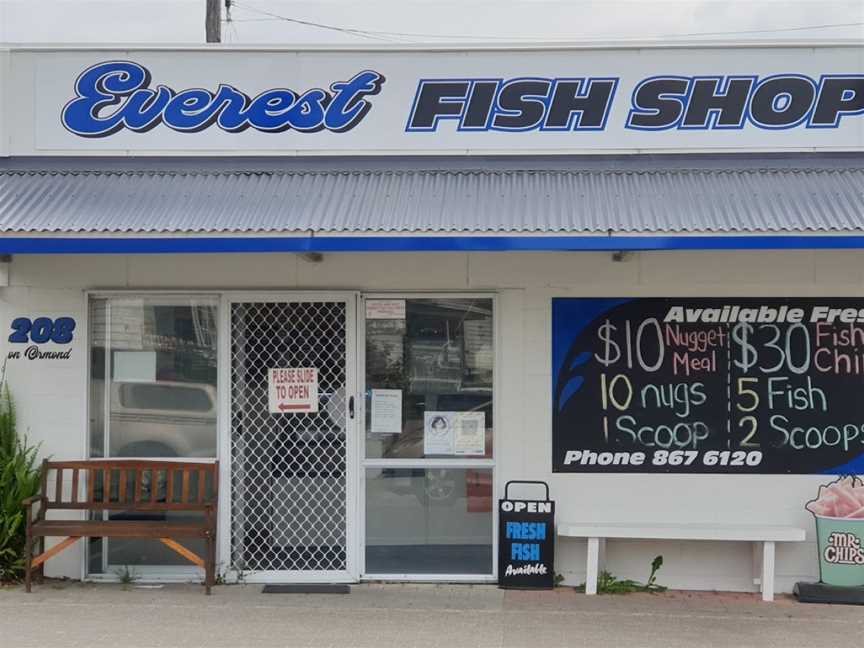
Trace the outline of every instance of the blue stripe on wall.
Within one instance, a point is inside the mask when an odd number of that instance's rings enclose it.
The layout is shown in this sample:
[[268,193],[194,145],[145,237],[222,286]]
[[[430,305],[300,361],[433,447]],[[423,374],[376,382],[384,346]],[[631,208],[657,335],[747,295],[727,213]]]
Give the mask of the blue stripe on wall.
[[145,238],[24,238],[8,237],[0,238],[0,254],[183,254],[206,253],[351,252],[449,252],[472,251],[523,251],[528,252],[589,251],[707,250],[864,249],[864,236],[721,236],[644,236],[632,237],[610,236],[500,236],[446,236],[414,237],[410,236],[334,237],[185,237]]

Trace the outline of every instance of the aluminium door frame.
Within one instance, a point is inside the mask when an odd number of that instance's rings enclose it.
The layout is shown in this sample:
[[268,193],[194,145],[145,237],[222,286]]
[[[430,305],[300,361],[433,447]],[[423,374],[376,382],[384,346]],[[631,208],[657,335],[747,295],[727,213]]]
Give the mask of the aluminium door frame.
[[[91,459],[91,372],[92,352],[91,341],[92,326],[90,305],[93,299],[161,298],[167,300],[174,298],[180,300],[198,297],[210,297],[222,307],[221,298],[225,292],[208,288],[202,289],[136,289],[132,288],[114,289],[95,289],[82,290],[83,303],[80,332],[85,342],[82,387],[84,395],[85,413],[82,455],[85,459]],[[138,566],[133,568],[134,574],[144,582],[188,583],[201,581],[205,571],[195,565]],[[120,582],[120,575],[109,568],[122,566],[108,563],[107,538],[102,538],[102,573],[90,573],[90,550],[88,541],[79,544],[81,582]],[[109,460],[110,420],[110,392],[104,396],[105,417],[103,435],[103,453]],[[217,432],[216,459],[220,459],[221,445],[221,425],[224,418],[218,396],[222,386],[217,364]],[[220,355],[222,330],[220,311],[217,323],[217,363],[221,360]],[[108,369],[111,354],[110,335],[106,335],[105,344],[106,377],[110,375]],[[188,456],[185,461],[210,461]],[[106,329],[110,332],[110,304]],[[142,459],[160,460],[164,457],[142,457]],[[106,379],[104,387],[107,393],[110,381]],[[87,512],[81,512],[81,519],[86,518]],[[219,558],[217,552],[217,571]]]
[[[497,583],[498,522],[499,471],[498,466],[499,449],[500,399],[495,395],[500,391],[503,351],[501,340],[499,294],[496,290],[451,290],[373,290],[361,292],[356,320],[359,349],[358,360],[357,388],[364,396],[358,400],[357,417],[359,446],[357,458],[357,480],[356,491],[359,498],[357,548],[361,581]],[[496,422],[493,428],[492,458],[406,459],[366,459],[366,407],[365,306],[368,299],[437,299],[488,299],[492,300],[493,326],[493,415]],[[488,469],[492,471],[492,561],[491,572],[487,574],[436,573],[367,573],[365,562],[366,528],[366,477],[365,472],[367,467],[414,468],[467,468]]]
[[[220,410],[225,414],[220,418],[218,436],[221,461],[218,542],[219,570],[227,581],[257,583],[358,582],[360,573],[358,550],[358,529],[360,524],[358,508],[357,477],[359,470],[359,442],[358,433],[361,409],[356,406],[362,399],[359,389],[357,331],[359,292],[354,290],[296,291],[225,291],[221,292],[220,311],[220,338],[218,354],[219,372],[218,398]],[[345,304],[346,368],[346,397],[355,397],[355,419],[346,416],[346,503],[346,569],[342,571],[260,571],[245,573],[236,570],[231,563],[233,492],[231,481],[233,462],[231,447],[232,422],[231,345],[232,339],[231,308],[234,303],[253,303],[265,301],[287,303],[310,302],[341,302]]]

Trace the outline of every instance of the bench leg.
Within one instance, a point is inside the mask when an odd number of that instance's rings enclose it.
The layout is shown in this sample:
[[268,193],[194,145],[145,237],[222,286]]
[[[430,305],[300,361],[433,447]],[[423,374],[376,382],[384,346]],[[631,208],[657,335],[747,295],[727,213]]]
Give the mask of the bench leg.
[[762,595],[762,600],[769,602],[774,600],[775,574],[775,542],[766,540],[763,544],[763,553],[761,583]]
[[205,573],[205,594],[210,596],[212,587],[215,583],[215,539],[212,535],[208,535],[206,542]]
[[588,538],[587,560],[586,579],[586,584],[585,591],[586,595],[596,595],[598,582],[600,555],[600,538]]
[[[44,584],[45,562],[39,565],[37,572],[37,581],[40,585]],[[38,553],[37,555],[42,555],[45,551],[45,536],[40,536],[37,547]]]
[[33,539],[29,524],[27,525],[24,556],[25,562],[25,589],[27,593],[31,593],[32,583],[32,549]]

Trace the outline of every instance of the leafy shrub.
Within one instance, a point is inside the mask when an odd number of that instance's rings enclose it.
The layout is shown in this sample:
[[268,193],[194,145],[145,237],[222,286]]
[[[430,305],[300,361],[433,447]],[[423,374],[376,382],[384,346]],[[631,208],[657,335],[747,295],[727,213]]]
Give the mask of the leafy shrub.
[[38,493],[40,478],[40,468],[37,462],[37,447],[28,445],[26,438],[20,437],[17,432],[15,407],[6,383],[0,379],[0,582],[20,579],[24,569],[24,552],[26,536],[26,513],[21,501]]

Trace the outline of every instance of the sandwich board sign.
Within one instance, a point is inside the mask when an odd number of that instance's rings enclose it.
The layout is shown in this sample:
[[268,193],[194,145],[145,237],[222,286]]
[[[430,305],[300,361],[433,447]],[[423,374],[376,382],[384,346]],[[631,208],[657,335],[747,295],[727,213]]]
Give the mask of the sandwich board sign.
[[[504,499],[499,500],[499,540],[498,573],[499,587],[506,589],[551,589],[554,585],[554,513],[555,503],[549,499],[549,487],[544,481],[507,481]],[[544,486],[547,495],[544,500],[519,500],[508,497],[511,484],[532,484]]]

